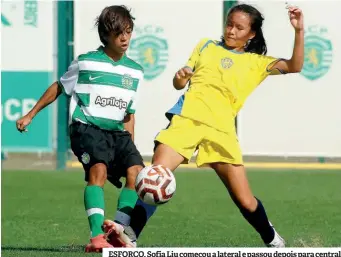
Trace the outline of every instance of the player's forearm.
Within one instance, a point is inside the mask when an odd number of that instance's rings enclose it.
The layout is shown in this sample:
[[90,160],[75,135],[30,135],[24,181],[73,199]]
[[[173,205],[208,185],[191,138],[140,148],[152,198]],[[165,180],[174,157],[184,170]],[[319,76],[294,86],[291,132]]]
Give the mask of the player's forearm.
[[289,61],[289,72],[293,73],[298,72],[300,72],[302,69],[304,61],[304,33],[303,29],[301,30],[295,31],[295,38],[293,52],[291,59]]
[[54,82],[45,92],[32,109],[27,115],[29,115],[31,119],[35,117],[37,113],[38,113],[47,106],[51,103],[54,102],[61,93],[61,90],[57,82]]
[[188,79],[181,79],[174,77],[173,80],[173,85],[176,90],[181,90],[185,87],[188,82]]
[[134,140],[134,132],[135,122],[135,118],[134,114],[128,114],[125,118],[124,122],[124,126],[125,130],[129,132],[131,135],[133,142]]

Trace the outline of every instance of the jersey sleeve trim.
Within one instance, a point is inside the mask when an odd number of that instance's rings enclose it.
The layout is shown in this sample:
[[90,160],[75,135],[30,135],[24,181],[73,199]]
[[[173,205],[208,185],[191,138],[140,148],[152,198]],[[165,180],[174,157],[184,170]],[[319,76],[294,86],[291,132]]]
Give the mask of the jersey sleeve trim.
[[62,92],[62,93],[66,94],[65,90],[61,82],[60,81],[59,79],[57,82],[57,83],[60,88],[61,88]]
[[276,74],[276,72],[279,72],[281,74],[286,74],[286,72],[282,70],[277,68],[273,69],[272,68],[274,65],[280,61],[285,60],[282,58],[278,58],[280,59],[276,59],[269,64],[268,64],[266,68],[266,72]]
[[216,43],[212,40],[208,40],[201,48],[199,52],[200,53],[211,43]]
[[68,69],[58,81],[58,83],[62,88],[63,93],[64,93],[67,95],[71,96],[74,89],[78,81],[79,73],[79,67],[78,60],[74,60],[70,65]]

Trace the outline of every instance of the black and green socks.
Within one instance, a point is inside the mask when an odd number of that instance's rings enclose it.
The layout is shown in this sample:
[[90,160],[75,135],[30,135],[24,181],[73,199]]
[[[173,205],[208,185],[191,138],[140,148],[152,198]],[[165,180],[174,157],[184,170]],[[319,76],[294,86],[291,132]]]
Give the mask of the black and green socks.
[[125,187],[122,190],[119,197],[118,202],[116,215],[114,221],[123,225],[128,226],[130,223],[130,219],[131,219],[130,215],[135,205],[138,198],[136,191]]
[[90,185],[92,186],[86,186],[84,192],[84,201],[85,209],[87,213],[89,223],[91,232],[91,238],[95,237],[101,234],[104,234],[101,227],[102,227],[104,220],[104,208],[105,204],[104,197],[104,192],[102,187],[94,185]]

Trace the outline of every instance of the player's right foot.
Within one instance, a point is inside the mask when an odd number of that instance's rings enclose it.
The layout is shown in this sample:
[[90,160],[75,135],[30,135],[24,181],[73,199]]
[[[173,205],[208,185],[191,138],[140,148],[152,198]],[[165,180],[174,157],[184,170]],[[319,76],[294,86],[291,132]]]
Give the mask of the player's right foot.
[[277,232],[271,223],[270,224],[271,226],[274,230],[274,234],[275,232],[274,238],[270,243],[266,244],[268,246],[266,247],[275,248],[284,248],[285,246],[285,241]]
[[105,233],[109,243],[115,247],[131,248],[135,248],[136,246],[136,236],[135,239],[127,233],[130,229],[126,229],[121,225],[113,221],[109,220],[105,220],[102,228]]
[[90,239],[90,243],[86,246],[85,251],[86,252],[102,252],[102,249],[105,248],[113,248],[113,246],[109,243],[107,242],[104,234],[101,234],[95,237]]

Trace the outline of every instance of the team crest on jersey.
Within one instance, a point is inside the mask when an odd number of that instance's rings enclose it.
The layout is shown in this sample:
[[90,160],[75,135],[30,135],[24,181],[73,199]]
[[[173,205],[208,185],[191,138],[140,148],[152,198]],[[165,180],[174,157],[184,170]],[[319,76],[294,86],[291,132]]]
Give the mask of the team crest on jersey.
[[128,89],[132,88],[133,84],[133,77],[132,79],[131,75],[127,74],[124,74],[122,78],[122,85],[123,87]]
[[83,164],[89,164],[90,160],[90,155],[88,153],[84,152],[81,157],[81,160]]
[[327,38],[327,28],[314,25],[316,26],[310,26],[305,32],[305,53],[303,69],[300,74],[310,80],[315,80],[324,76],[329,70],[331,66],[332,60],[332,44],[331,40]]
[[136,35],[131,41],[130,46],[128,53],[130,57],[141,65],[144,69],[144,79],[149,80],[155,79],[157,77],[165,70],[168,60],[168,43],[164,36],[163,37],[164,31],[162,27],[150,25],[147,25],[143,27],[138,27],[135,29]]
[[223,69],[229,69],[233,64],[233,62],[231,58],[225,57],[227,58],[223,58],[221,61],[221,65]]

